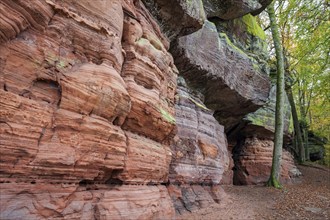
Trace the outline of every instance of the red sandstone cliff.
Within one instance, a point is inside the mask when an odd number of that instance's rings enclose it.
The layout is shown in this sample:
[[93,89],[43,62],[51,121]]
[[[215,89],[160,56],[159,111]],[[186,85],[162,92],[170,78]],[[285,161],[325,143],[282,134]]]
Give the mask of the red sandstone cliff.
[[[178,213],[195,210],[221,200],[223,193],[219,183],[230,183],[232,179],[232,162],[225,132],[235,127],[245,115],[255,110],[266,102],[270,85],[268,76],[253,68],[253,61],[232,48],[219,35],[214,24],[205,20],[210,11],[205,13],[200,0],[195,0],[190,3],[180,0],[162,1],[143,1],[148,7],[138,0],[32,0],[2,0],[0,4],[0,167],[0,219],[171,219]],[[254,13],[257,8],[244,8],[244,13]]]
[[51,218],[115,219],[128,217],[141,219],[161,217],[172,218],[174,214],[173,206],[165,185],[147,186],[147,183],[159,184],[167,181],[171,156],[170,148],[166,141],[176,124],[171,120],[174,114],[174,96],[176,88],[176,70],[172,57],[167,51],[169,43],[161,33],[157,25],[143,5],[138,2],[113,0],[109,1],[40,1],[1,1],[1,8],[4,13],[1,22],[1,100],[1,218],[10,219],[23,217],[28,219]]

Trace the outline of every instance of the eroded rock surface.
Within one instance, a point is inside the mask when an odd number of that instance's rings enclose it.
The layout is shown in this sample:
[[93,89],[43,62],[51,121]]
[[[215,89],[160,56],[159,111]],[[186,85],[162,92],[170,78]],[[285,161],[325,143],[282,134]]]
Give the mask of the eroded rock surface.
[[178,85],[176,99],[176,114],[177,132],[173,139],[171,144],[172,154],[172,161],[170,165],[169,180],[170,184],[168,189],[177,213],[182,214],[186,212],[192,212],[220,201],[219,198],[225,194],[219,185],[225,170],[229,169],[229,162],[230,160],[227,149],[227,141],[223,126],[220,125],[213,116],[213,112],[205,107],[203,103],[203,95],[197,93],[193,94],[181,76],[178,81]]
[[[254,31],[248,32],[248,41],[241,48],[238,41],[231,41],[214,19],[215,24],[206,20],[203,3],[209,15],[206,2],[216,2],[197,0],[146,0],[142,1],[122,0],[32,0],[2,0],[0,4],[0,144],[1,151],[0,170],[0,218],[7,219],[29,218],[34,219],[57,218],[62,219],[171,219],[178,213],[191,212],[221,201],[225,194],[219,184],[231,184],[234,164],[229,153],[226,134],[235,129],[245,115],[258,109],[267,100],[270,82],[262,59],[252,55],[263,46],[250,50],[249,45],[258,37]],[[261,177],[253,173],[253,159],[261,149],[266,148],[267,163],[257,160],[263,170],[268,169],[270,143],[254,141],[247,138],[242,147],[248,156],[239,158],[242,169],[251,170],[251,176],[242,180],[246,183],[258,182]],[[213,6],[229,19],[259,10],[269,1],[251,1],[232,1],[225,12]],[[283,175],[287,179],[292,166],[292,160],[287,156]],[[252,15],[248,15],[249,21],[254,21]],[[240,31],[249,31],[247,26]],[[234,146],[231,142],[229,150]]]
[[205,98],[204,102],[207,107],[215,111],[215,117],[221,124],[225,126],[226,132],[233,128],[247,113],[255,111],[264,104],[267,99],[270,86],[269,77],[255,69],[252,61],[245,53],[238,50],[223,39],[220,38],[215,25],[213,23],[206,21],[202,29],[190,35],[179,38],[176,46],[173,46],[175,57],[176,65],[180,71],[180,74],[186,79],[188,84],[193,88],[201,91]]
[[[239,143],[239,146],[235,150],[234,155],[235,165],[234,180],[234,184],[243,185],[258,184],[262,184],[266,183],[269,177],[271,169],[272,161],[272,155],[274,144],[272,140],[262,139],[255,138],[247,138]],[[296,168],[292,155],[283,148],[282,156],[281,169],[281,174],[280,178],[281,182],[291,182],[294,177],[301,175],[300,171]]]
[[170,183],[177,183],[204,184],[219,184],[224,171],[229,165],[229,161],[227,149],[227,142],[223,126],[220,125],[212,115],[213,112],[205,107],[201,99],[197,96],[192,95],[189,90],[182,77],[180,78],[177,96],[176,113],[177,133],[173,140],[171,147],[173,152],[173,156],[170,168]]
[[[233,154],[235,163],[234,172],[234,183],[242,185],[257,184],[263,184],[268,180],[270,173],[272,162],[273,148],[274,142],[273,142],[275,130],[275,113],[276,91],[275,85],[273,85],[271,89],[267,103],[264,106],[253,113],[248,114],[241,123],[240,134],[240,139],[234,148]],[[281,182],[292,182],[295,178],[301,174],[295,165],[293,156],[285,149],[283,149],[281,171]],[[290,139],[289,133],[291,110],[287,98],[285,99],[284,116],[284,145],[286,148],[286,142]]]
[[167,187],[177,213],[182,215],[182,214],[194,212],[202,208],[205,208],[216,203],[220,203],[226,196],[226,194],[222,188],[218,185],[212,186],[190,185],[181,185],[179,186],[175,185],[171,185]]
[[[175,126],[174,109],[174,97],[176,89],[176,70],[172,56],[168,53],[169,43],[150,14],[139,1],[100,0],[94,1],[83,0],[77,1],[36,0],[32,1],[1,1],[1,12],[0,77],[0,119],[1,159],[0,164],[1,218],[8,219],[30,218],[35,219],[47,218],[118,219],[138,218],[142,219],[161,218],[171,219],[175,213],[166,187],[159,184],[168,182],[169,166],[172,155],[168,139]],[[146,184],[138,186],[123,184]],[[158,184],[152,187],[146,183]]]
[[81,186],[73,184],[60,184],[38,183],[34,184],[26,183],[17,183],[14,188],[12,183],[2,183],[0,190],[1,195],[0,206],[0,218],[3,219],[65,219],[157,219],[161,218],[170,219],[175,215],[172,202],[165,186],[139,186],[127,185],[117,186],[97,185],[97,184]]
[[171,132],[175,126],[174,111],[174,96],[176,89],[176,75],[177,71],[172,57],[167,51],[166,43],[161,42],[166,40],[156,25],[147,11],[143,9],[137,9],[137,20],[129,16],[125,16],[124,27],[123,48],[126,54],[125,62],[122,68],[122,76],[127,86],[127,90],[131,98],[131,109],[124,123],[123,128],[159,141],[163,141]]

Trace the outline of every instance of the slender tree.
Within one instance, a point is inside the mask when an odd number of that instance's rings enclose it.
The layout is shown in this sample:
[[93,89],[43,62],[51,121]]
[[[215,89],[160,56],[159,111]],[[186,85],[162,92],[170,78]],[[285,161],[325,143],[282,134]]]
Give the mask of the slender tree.
[[294,149],[298,159],[299,163],[304,163],[306,159],[305,154],[305,150],[302,133],[300,124],[298,116],[294,98],[292,88],[294,84],[294,80],[291,78],[292,74],[289,67],[290,67],[290,63],[289,63],[287,58],[289,55],[284,47],[283,38],[283,34],[282,36],[282,40],[283,52],[285,67],[285,89],[291,109],[291,113],[293,122],[294,130],[294,137],[293,142],[295,147]]
[[292,91],[291,85],[290,84],[286,90],[289,102],[291,107],[292,119],[293,119],[294,131],[298,148],[299,161],[300,163],[304,163],[305,161],[305,150],[301,132],[300,125],[298,117]]
[[270,25],[274,44],[275,48],[277,68],[277,74],[276,97],[275,125],[274,147],[273,154],[272,167],[270,177],[267,183],[268,186],[272,186],[276,188],[282,188],[279,180],[281,169],[282,149],[283,141],[284,119],[284,92],[285,92],[284,88],[285,84],[284,73],[284,63],[283,54],[280,35],[278,26],[276,20],[274,6],[274,0],[268,7],[267,9],[270,21]]

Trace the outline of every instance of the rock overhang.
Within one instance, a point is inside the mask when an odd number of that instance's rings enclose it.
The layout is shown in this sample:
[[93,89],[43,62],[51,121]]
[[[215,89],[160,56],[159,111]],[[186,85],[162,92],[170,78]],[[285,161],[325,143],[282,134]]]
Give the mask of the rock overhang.
[[225,126],[226,132],[230,131],[248,113],[253,112],[266,103],[270,87],[270,81],[268,75],[255,68],[253,60],[243,52],[229,44],[226,39],[221,38],[215,25],[209,21],[205,21],[203,28],[192,34],[181,37],[171,46],[171,52],[174,57],[174,61],[181,75],[186,79],[189,86],[200,91],[205,97],[204,103],[209,108],[215,111],[215,116],[221,124]]

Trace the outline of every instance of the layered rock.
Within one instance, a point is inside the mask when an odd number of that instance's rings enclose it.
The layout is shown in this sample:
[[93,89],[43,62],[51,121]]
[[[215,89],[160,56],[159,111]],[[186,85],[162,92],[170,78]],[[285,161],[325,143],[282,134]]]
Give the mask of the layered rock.
[[223,171],[229,166],[229,160],[227,150],[227,142],[223,127],[218,123],[212,115],[212,111],[206,108],[201,100],[197,96],[193,96],[189,91],[183,79],[181,77],[178,89],[176,109],[176,113],[177,133],[172,142],[171,147],[174,153],[171,164],[170,175],[170,182],[175,183],[181,183],[218,184],[221,179]]
[[223,185],[231,185],[233,184],[234,170],[233,170],[235,166],[233,158],[233,154],[232,154],[234,146],[229,144],[228,145],[228,152],[229,164],[227,168],[225,170],[224,168],[224,173],[223,173],[221,181],[220,179],[220,184]]
[[[233,154],[235,166],[234,167],[234,184],[260,184],[266,182],[269,176],[272,158],[272,148],[275,129],[275,122],[276,88],[275,83],[273,82],[266,102],[262,107],[255,111],[244,116],[243,120],[228,133],[228,137]],[[255,67],[262,73],[269,74],[269,65],[265,62],[267,59],[267,54],[265,50],[265,36],[262,30],[258,25],[255,18],[250,13],[240,18],[229,21],[221,21],[217,19],[214,20],[218,30],[225,39],[235,45],[237,50],[240,50],[247,54]],[[283,153],[285,162],[283,166],[282,178],[284,182],[290,182],[295,175],[299,175],[299,171],[295,172],[296,168],[292,157],[285,149]],[[284,140],[286,144],[290,138],[290,123],[291,109],[287,98],[286,97],[284,109]],[[292,170],[295,174],[289,175],[287,170]],[[230,173],[231,169],[225,172]],[[259,152],[266,152],[264,154]],[[252,139],[255,141],[250,141]]]
[[[233,162],[229,153],[226,134],[233,134],[233,130],[241,131],[240,121],[248,113],[253,112],[266,102],[270,85],[263,59],[252,55],[263,48],[250,46],[258,37],[247,21],[255,21],[252,15],[238,19],[245,25],[241,32],[248,32],[248,39],[233,41],[234,30],[223,30],[219,20],[206,21],[203,2],[209,17],[212,16],[209,4],[218,13],[216,17],[229,19],[249,13],[255,13],[270,1],[224,1],[219,9],[215,1],[187,0],[143,0],[147,7],[140,1],[121,0],[55,0],[13,1],[5,0],[0,2],[0,146],[1,150],[0,171],[0,218],[7,219],[29,218],[33,219],[52,218],[75,219],[172,219],[176,213],[190,212],[222,200],[225,194],[220,184],[231,184]],[[271,143],[247,139],[241,144],[239,159],[242,169],[251,171],[246,183],[258,182],[260,177],[251,168],[258,150],[266,147],[267,158]],[[291,164],[290,158],[286,160],[283,177],[288,177]],[[263,170],[269,165],[262,160],[258,160]],[[182,77],[176,79],[179,71]],[[234,146],[232,141],[229,150]]]
[[122,76],[127,86],[128,92],[132,100],[132,107],[122,128],[147,136],[158,141],[163,141],[170,134],[174,127],[175,121],[173,117],[174,113],[174,96],[176,88],[176,75],[177,71],[174,65],[172,56],[167,52],[168,46],[168,42],[162,43],[165,39],[148,13],[144,8],[136,9],[136,19],[126,15],[124,22],[124,30],[123,45],[126,55],[122,71]]
[[[29,218],[44,218],[121,219],[138,218],[142,219],[159,218],[171,219],[175,213],[166,187],[159,184],[168,182],[169,166],[172,155],[169,145],[169,138],[175,126],[174,111],[174,97],[176,89],[176,70],[172,57],[168,52],[169,43],[149,13],[139,1],[99,0],[93,2],[85,0],[79,1],[36,0],[32,3],[28,1],[1,1],[1,10],[7,11],[1,15],[0,74],[0,119],[1,159],[0,163],[1,217],[6,219]],[[137,186],[123,184],[143,184]],[[146,185],[151,183],[157,186]]]
[[170,195],[174,203],[177,213],[181,214],[188,211],[195,211],[200,208],[204,208],[215,202],[219,201],[220,192],[218,197],[213,198],[210,188],[217,188],[224,172],[229,166],[229,159],[227,149],[227,142],[223,126],[220,125],[213,116],[213,112],[205,107],[203,103],[203,96],[190,90],[182,77],[180,77],[178,83],[176,109],[176,114],[177,132],[172,141],[171,147],[173,154],[170,166],[169,180],[170,184],[168,187]]
[[193,212],[198,210],[202,208],[206,208],[215,203],[220,203],[226,198],[226,194],[222,188],[218,185],[212,186],[190,185],[183,185],[179,186],[173,185],[168,186],[168,191],[175,207],[177,214],[183,214],[189,212]]
[[52,7],[45,2],[36,1],[32,4],[26,1],[15,1],[5,0],[0,2],[0,8],[2,16],[1,18],[0,43],[3,43],[15,38],[23,31],[30,27],[34,29],[39,31],[43,31],[48,24],[50,20],[54,13]]
[[[272,140],[253,138],[247,138],[241,141],[236,148],[234,158],[235,162],[234,183],[239,185],[260,184],[264,184],[269,178],[270,173],[272,164],[272,157],[274,144]],[[292,181],[294,177],[301,175],[301,174],[295,165],[293,158],[291,154],[285,150],[283,150],[282,157],[281,168],[280,181],[283,183],[287,183]]]
[[[239,127],[240,129],[240,140],[234,148],[233,151],[235,164],[234,171],[234,184],[244,185],[249,184],[264,184],[268,179],[271,171],[275,128],[275,117],[276,95],[276,86],[273,85],[270,92],[267,103],[261,108],[256,111],[245,116]],[[291,153],[284,148],[282,154],[281,176],[280,180],[285,183],[292,182],[295,178],[301,174],[295,165],[294,159]],[[284,114],[284,147],[289,139],[290,120],[291,114],[291,109],[287,98],[285,99]]]
[[169,146],[160,144],[160,143],[151,140],[129,132],[126,132],[127,140],[127,144],[126,161],[124,170],[115,177],[126,183],[164,183],[168,181],[169,166],[171,159],[172,154],[170,150]]
[[81,186],[73,184],[60,184],[38,183],[33,184],[27,183],[17,183],[14,188],[12,183],[1,183],[0,218],[3,219],[67,219],[157,219],[161,218],[170,219],[174,216],[174,211],[172,203],[165,186],[137,186],[121,185],[123,186],[91,185]]
[[17,95],[1,90],[1,127],[1,148],[4,155],[1,161],[1,170],[2,176],[9,177],[13,176],[25,178],[46,178],[55,179],[62,178],[66,181],[86,179],[91,180],[98,178],[105,180],[110,177],[112,170],[123,169],[126,150],[126,138],[124,132],[118,127],[113,125],[103,118],[97,117],[86,116],[62,109],[55,110],[54,107],[46,102],[40,102]]

